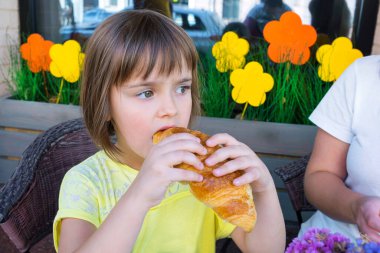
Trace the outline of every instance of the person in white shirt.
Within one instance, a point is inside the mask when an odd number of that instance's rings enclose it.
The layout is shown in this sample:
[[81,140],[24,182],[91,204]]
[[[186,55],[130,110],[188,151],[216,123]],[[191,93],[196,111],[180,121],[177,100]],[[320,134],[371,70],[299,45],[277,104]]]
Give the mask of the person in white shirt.
[[307,221],[301,226],[300,236],[310,227],[328,228],[333,232],[338,232],[352,239],[358,238],[364,235],[372,241],[380,242],[380,56],[368,56],[357,60],[350,66],[346,70],[331,88],[311,115],[310,120],[318,126],[318,130],[310,160],[305,175],[305,193],[309,201],[319,210]]

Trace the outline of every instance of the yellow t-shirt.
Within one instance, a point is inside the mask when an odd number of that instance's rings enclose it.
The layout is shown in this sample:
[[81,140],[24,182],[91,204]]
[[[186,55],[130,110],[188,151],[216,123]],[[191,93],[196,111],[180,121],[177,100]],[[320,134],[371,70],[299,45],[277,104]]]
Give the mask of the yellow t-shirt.
[[[190,192],[188,186],[180,183],[173,183],[169,188],[163,201],[158,205],[151,208],[145,218],[138,237],[134,246],[133,252],[177,252],[186,253],[203,252],[215,252],[215,239],[225,238],[231,234],[235,226],[219,218],[212,209],[206,206],[195,198]],[[85,220],[99,227],[120,198],[126,191],[137,175],[138,171],[114,161],[107,156],[104,151],[101,150],[66,173],[61,186],[59,198],[59,209],[54,221],[53,228],[54,244],[57,251],[60,234],[60,227],[62,219],[70,217]]]

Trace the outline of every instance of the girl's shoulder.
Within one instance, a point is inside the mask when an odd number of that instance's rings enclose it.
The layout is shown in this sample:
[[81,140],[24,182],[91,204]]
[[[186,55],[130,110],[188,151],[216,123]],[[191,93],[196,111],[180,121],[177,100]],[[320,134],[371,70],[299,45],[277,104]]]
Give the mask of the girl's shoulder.
[[101,150],[96,153],[72,168],[66,173],[65,178],[82,178],[82,180],[93,182],[98,182],[118,180],[125,177],[133,178],[137,175],[137,171],[133,169],[128,166],[114,161],[102,150]]
[[105,153],[102,149],[75,166],[69,170],[67,174],[70,173],[77,174],[75,173],[86,174],[90,172],[94,172],[103,169],[110,159]]
[[81,181],[94,181],[94,178],[98,177],[96,176],[102,173],[100,173],[100,172],[105,169],[102,165],[104,160],[102,153],[102,151],[98,151],[98,152],[89,157],[83,161],[76,165],[66,172],[65,177],[64,175],[63,183],[68,183],[74,181],[74,182]]

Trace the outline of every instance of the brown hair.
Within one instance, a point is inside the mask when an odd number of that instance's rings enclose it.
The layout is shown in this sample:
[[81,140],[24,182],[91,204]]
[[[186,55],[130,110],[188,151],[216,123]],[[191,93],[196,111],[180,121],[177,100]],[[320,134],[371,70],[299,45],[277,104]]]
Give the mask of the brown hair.
[[[157,67],[160,74],[168,75],[174,71],[186,67],[192,69],[192,84],[191,88],[192,98],[192,117],[200,114],[197,67],[198,55],[191,39],[182,28],[178,26],[170,19],[159,13],[147,10],[131,10],[118,13],[110,17],[99,26],[89,40],[86,48],[86,52],[81,90],[81,104],[85,123],[94,142],[105,150],[110,157],[115,158],[119,150],[111,141],[110,137],[114,132],[114,128],[110,119],[110,90],[113,85],[120,86],[125,82],[137,75],[146,79],[153,69]],[[182,66],[184,61],[187,66]]]

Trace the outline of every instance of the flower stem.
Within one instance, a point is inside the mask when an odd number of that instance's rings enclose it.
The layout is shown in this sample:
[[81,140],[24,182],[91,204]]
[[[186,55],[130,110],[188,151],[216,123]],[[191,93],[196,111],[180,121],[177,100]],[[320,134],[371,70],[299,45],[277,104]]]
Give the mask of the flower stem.
[[246,102],[242,113],[241,116],[240,120],[243,120],[244,118],[245,113],[248,105],[248,102]]
[[46,73],[43,69],[42,72],[44,82],[44,86],[45,92],[47,99],[49,99],[49,95],[50,97],[47,87],[47,82]]
[[61,80],[59,92],[56,102],[56,104],[58,104],[60,100],[61,95],[63,87],[63,77]]

